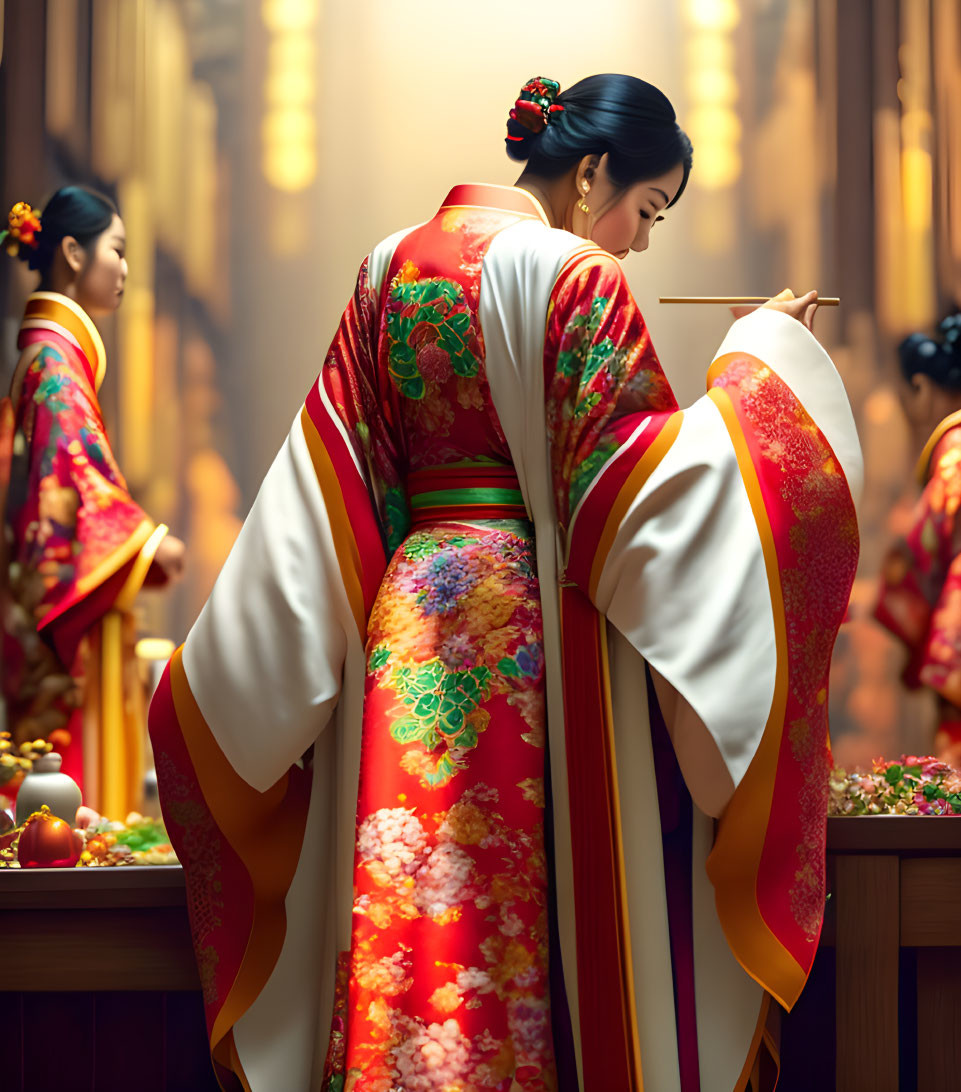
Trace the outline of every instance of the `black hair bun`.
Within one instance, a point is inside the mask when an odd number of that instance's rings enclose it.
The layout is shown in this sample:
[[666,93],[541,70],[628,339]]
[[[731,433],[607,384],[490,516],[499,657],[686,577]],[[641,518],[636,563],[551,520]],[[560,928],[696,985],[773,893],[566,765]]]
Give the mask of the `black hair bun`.
[[537,76],[525,84],[510,113],[506,142],[509,158],[528,161],[526,172],[547,180],[561,178],[586,156],[607,156],[606,172],[616,189],[624,189],[640,181],[656,178],[679,165],[683,168],[680,184],[670,203],[676,203],[686,185],[693,160],[690,140],[677,124],[675,112],[668,98],[654,86],[633,76],[609,73],[587,77],[561,91],[557,82]]
[[961,313],[956,313],[943,319],[939,326],[939,330],[943,340],[943,345],[945,349],[955,355],[961,356]]
[[938,328],[939,340],[922,333],[912,333],[899,344],[898,352],[902,373],[909,382],[916,375],[926,375],[945,390],[961,391],[961,313],[955,313],[943,319]]
[[16,256],[27,263],[30,269],[39,272],[43,281],[50,273],[57,250],[64,238],[70,236],[85,248],[97,239],[111,224],[115,215],[119,215],[116,205],[109,197],[84,185],[75,184],[62,187],[49,199],[40,216],[25,202],[18,202],[8,216],[8,230],[0,234],[0,243],[9,235],[8,250],[14,254],[13,246],[17,246]]
[[520,161],[528,159],[554,115],[564,111],[563,105],[555,101],[560,92],[560,83],[545,77],[533,77],[525,83],[509,114],[505,143],[510,158]]

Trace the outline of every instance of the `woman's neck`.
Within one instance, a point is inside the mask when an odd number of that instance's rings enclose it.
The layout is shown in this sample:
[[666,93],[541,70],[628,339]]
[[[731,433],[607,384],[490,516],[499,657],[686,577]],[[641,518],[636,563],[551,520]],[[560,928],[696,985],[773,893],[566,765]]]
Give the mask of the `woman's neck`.
[[565,226],[565,210],[562,193],[569,190],[570,184],[566,177],[556,180],[549,180],[526,174],[522,174],[520,178],[515,182],[515,187],[523,189],[532,195],[542,207],[552,227],[556,228]]
[[79,304],[75,284],[71,282],[65,282],[57,278],[52,277],[47,280],[41,281],[38,291],[55,293],[69,298]]

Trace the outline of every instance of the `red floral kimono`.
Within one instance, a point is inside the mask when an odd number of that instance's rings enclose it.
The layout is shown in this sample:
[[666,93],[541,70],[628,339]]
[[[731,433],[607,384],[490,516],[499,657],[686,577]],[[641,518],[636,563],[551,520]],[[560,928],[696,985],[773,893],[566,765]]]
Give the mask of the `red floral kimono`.
[[150,712],[166,824],[185,868],[215,1065],[225,1087],[377,1092],[743,1088],[763,1043],[769,997],[793,1005],[813,960],[823,911],[827,769],[826,683],[829,660],[859,549],[852,497],[861,462],[845,393],[830,361],[803,326],[771,310],[736,323],[708,375],[709,395],[679,411],[617,259],[548,223],[536,201],[518,188],[457,186],[429,223],[386,239],[366,260],[326,360],[198,622],[168,668]]
[[106,364],[102,340],[86,313],[68,297],[40,291],[29,298],[18,341],[22,353],[11,390],[0,411],[0,490],[4,501],[3,662],[3,692],[10,727],[18,741],[50,737],[63,755],[63,769],[80,783],[86,802],[113,817],[122,818],[140,798],[143,744],[142,724],[123,678],[136,668],[131,655],[122,654],[132,622],[123,616],[146,577],[165,528],[156,526],[131,498],[107,441],[97,395]]
[[936,743],[939,754],[951,747],[957,756],[961,747],[961,520],[957,519],[961,500],[961,412],[955,412],[940,423],[928,441],[916,471],[923,492],[915,510],[913,526],[907,536],[892,548],[883,565],[881,594],[875,613],[878,620],[908,646],[909,658],[903,677],[909,687],[929,686],[941,699],[940,733]]

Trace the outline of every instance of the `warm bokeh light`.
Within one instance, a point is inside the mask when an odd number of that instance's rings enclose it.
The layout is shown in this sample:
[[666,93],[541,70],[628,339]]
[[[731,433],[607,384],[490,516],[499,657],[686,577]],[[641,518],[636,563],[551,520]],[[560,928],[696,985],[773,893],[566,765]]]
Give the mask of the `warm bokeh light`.
[[271,186],[286,193],[296,193],[306,190],[316,178],[318,137],[315,114],[317,56],[315,36],[320,7],[319,0],[262,0],[261,11],[264,26],[269,35],[267,42],[264,79],[264,112],[261,127],[263,175]]
[[737,0],[685,0],[684,8],[687,19],[695,28],[729,33],[740,23],[740,12]]
[[135,653],[138,659],[146,661],[168,661],[173,654],[176,647],[173,641],[161,638],[142,638],[136,642]]
[[316,22],[319,11],[317,0],[262,0],[262,17],[264,25],[271,33],[299,32],[304,33],[311,31]]
[[684,48],[688,80],[711,78],[710,74],[717,72],[734,74],[736,51],[732,35],[700,32],[692,28],[686,28]]
[[[726,190],[736,184],[742,169],[740,146],[742,128],[737,109],[740,94],[736,70],[733,32],[740,21],[740,11],[736,0],[687,0],[684,9],[688,38],[686,46],[686,83],[689,105],[685,126],[695,147],[696,170],[692,173],[692,185],[707,192]],[[719,253],[731,243],[732,232],[700,213],[698,217],[698,225],[708,233],[708,246],[711,252]]]
[[692,67],[687,78],[686,85],[688,94],[693,101],[702,102],[710,102],[725,106],[735,103],[738,96],[738,84],[733,72],[719,67]]

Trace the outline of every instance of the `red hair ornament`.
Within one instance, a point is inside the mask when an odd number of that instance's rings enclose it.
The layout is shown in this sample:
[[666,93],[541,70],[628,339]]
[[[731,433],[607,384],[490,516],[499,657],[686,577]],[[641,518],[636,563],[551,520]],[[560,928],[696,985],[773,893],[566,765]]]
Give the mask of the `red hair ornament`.
[[[509,114],[510,118],[532,133],[537,134],[545,129],[553,113],[563,111],[563,105],[553,102],[561,90],[558,82],[542,77],[537,77],[528,81],[521,90],[520,94]],[[524,137],[509,134],[506,139],[513,141],[522,141]]]
[[27,202],[20,201],[15,204],[8,215],[7,227],[0,235],[0,245],[5,245],[8,253],[12,256],[17,256],[22,245],[33,249],[37,248],[36,234],[42,230],[39,216]]

